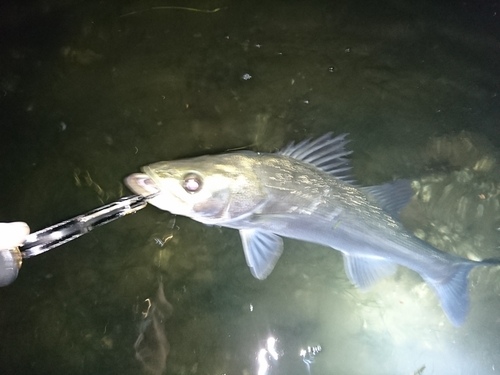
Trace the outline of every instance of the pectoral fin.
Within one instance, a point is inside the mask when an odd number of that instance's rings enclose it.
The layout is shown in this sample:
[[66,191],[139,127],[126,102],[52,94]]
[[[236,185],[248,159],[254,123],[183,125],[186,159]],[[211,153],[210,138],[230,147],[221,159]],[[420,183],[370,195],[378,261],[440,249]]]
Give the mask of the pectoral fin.
[[366,290],[381,278],[392,275],[397,270],[397,265],[387,260],[381,258],[377,259],[358,256],[351,256],[343,253],[345,271],[349,279],[354,285],[362,290]]
[[242,241],[246,261],[253,276],[259,279],[263,280],[271,273],[283,251],[283,242],[282,238],[270,232],[259,230],[249,229],[239,230]]

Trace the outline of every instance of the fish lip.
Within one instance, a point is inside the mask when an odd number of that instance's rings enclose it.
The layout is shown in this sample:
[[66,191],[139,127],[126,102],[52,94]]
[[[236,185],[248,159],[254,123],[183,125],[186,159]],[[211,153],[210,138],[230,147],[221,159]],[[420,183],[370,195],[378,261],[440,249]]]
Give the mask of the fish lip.
[[143,173],[135,173],[128,176],[124,181],[128,188],[132,191],[137,194],[145,197],[158,195],[161,191],[154,179],[147,174]]

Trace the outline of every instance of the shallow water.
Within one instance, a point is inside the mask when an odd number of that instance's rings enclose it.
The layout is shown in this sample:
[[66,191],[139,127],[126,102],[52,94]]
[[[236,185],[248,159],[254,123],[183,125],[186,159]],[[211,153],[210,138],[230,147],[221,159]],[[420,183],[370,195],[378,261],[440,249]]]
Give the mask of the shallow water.
[[[129,194],[121,180],[147,163],[243,147],[272,152],[292,141],[321,135],[328,131],[350,133],[354,174],[363,186],[400,178],[412,178],[417,195],[401,216],[408,229],[443,250],[474,258],[499,257],[500,202],[499,166],[500,127],[498,3],[430,2],[239,2],[209,0],[177,3],[42,1],[0,5],[0,141],[1,194],[0,221],[25,220],[35,231]],[[0,290],[1,374],[145,374],[133,346],[140,334],[147,298],[156,299],[159,279],[173,311],[161,324],[169,346],[165,374],[266,374],[257,357],[269,363],[268,375],[335,374],[495,374],[500,366],[499,269],[475,269],[471,275],[471,309],[464,327],[454,328],[446,320],[435,298],[418,276],[404,269],[363,294],[348,283],[338,251],[286,239],[285,252],[273,273],[264,282],[253,279],[246,265],[237,231],[210,227],[148,207],[141,212],[114,222],[62,247],[25,262],[16,283]],[[306,347],[322,348],[318,354],[299,355]],[[277,338],[275,359],[267,338]],[[175,5],[191,9],[157,9]],[[192,10],[217,10],[207,13]]]

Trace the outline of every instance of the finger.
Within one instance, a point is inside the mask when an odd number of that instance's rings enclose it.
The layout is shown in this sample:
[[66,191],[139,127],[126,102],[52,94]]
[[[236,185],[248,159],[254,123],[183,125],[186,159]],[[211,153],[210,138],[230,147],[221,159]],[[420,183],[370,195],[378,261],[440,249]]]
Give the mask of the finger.
[[0,223],[0,249],[7,249],[15,247],[20,245],[24,242],[25,238],[30,232],[30,228],[26,223],[22,222],[14,222],[10,223]]

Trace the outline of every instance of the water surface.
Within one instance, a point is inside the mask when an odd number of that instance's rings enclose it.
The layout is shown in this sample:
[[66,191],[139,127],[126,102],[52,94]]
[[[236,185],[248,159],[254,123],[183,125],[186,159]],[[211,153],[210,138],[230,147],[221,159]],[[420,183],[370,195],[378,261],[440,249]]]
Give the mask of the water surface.
[[[411,231],[441,249],[474,258],[498,257],[500,215],[498,171],[500,136],[498,3],[382,1],[270,1],[90,2],[48,0],[0,5],[1,48],[0,59],[0,173],[0,221],[25,220],[35,231],[128,194],[121,180],[147,163],[244,147],[260,151],[275,151],[291,141],[318,136],[328,131],[350,133],[354,174],[363,186],[400,178],[415,180],[416,198],[403,213],[402,220]],[[497,269],[476,269],[471,275],[471,311],[463,328],[451,327],[433,295],[418,276],[404,269],[363,294],[348,283],[339,252],[319,246],[286,239],[285,252],[271,276],[265,282],[253,279],[246,265],[237,231],[205,226],[149,207],[49,253],[26,261],[15,284],[0,290],[1,374],[132,374],[164,372],[161,363],[143,367],[133,347],[144,328],[148,300],[158,302],[159,281],[172,311],[158,325],[168,342],[165,374],[264,374],[262,360],[268,363],[267,375],[336,374],[494,374],[500,366],[499,275]],[[276,338],[275,353],[267,343],[269,337]],[[321,346],[319,354],[306,351]]]

